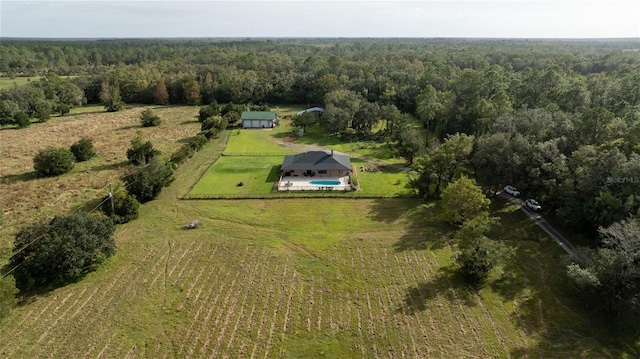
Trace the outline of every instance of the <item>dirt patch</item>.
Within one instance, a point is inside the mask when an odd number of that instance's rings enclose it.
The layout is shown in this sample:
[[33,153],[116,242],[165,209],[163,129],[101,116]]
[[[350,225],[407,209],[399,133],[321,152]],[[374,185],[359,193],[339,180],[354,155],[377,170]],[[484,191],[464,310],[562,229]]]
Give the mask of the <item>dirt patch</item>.
[[284,141],[289,142],[293,142],[297,140],[298,138],[298,136],[292,134],[288,134],[281,139]]

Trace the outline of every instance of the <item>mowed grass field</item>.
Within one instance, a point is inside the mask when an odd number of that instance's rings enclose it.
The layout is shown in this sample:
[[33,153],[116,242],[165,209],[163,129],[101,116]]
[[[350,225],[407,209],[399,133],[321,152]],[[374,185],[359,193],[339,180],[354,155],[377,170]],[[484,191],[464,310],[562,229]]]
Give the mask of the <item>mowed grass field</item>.
[[[494,272],[487,286],[476,292],[460,282],[452,266],[452,230],[437,219],[437,205],[407,198],[355,199],[179,200],[180,195],[188,190],[222,150],[223,137],[210,144],[176,172],[176,181],[157,199],[141,207],[140,219],[118,227],[116,234],[118,253],[82,281],[29,298],[0,325],[0,357],[7,358],[114,358],[324,358],[631,358],[640,356],[637,317],[620,318],[615,326],[581,305],[581,298],[562,275],[564,255],[561,249],[515,208],[495,202],[492,213],[501,217],[502,226],[490,233],[493,238],[506,241],[517,253],[501,275]],[[183,230],[181,226],[196,219],[204,224],[197,230]],[[175,119],[172,126],[193,126]]]
[[[279,168],[285,156],[243,157],[245,156],[223,156],[218,159],[204,176],[194,187],[189,194],[192,197],[202,196],[203,197],[217,195],[235,197],[233,196],[243,197],[262,194],[270,194],[279,178]],[[242,186],[237,185],[242,182]]]
[[[345,193],[341,192],[327,194],[326,192],[278,192],[275,188],[279,179],[279,168],[285,156],[313,150],[344,149],[340,146],[332,146],[328,148],[311,144],[291,134],[296,131],[291,126],[289,121],[281,121],[281,126],[268,130],[238,129],[232,130],[223,154],[209,169],[188,194],[188,198],[243,198],[278,197],[321,197],[329,195],[347,197],[387,197],[412,196],[414,191],[410,184],[409,173],[396,168],[381,166],[372,161],[380,162],[378,158],[368,159],[353,157],[351,162],[355,170],[354,175],[363,191]],[[349,155],[362,156],[362,153],[350,152]],[[244,186],[236,186],[241,181]],[[367,172],[363,169],[373,169]]]

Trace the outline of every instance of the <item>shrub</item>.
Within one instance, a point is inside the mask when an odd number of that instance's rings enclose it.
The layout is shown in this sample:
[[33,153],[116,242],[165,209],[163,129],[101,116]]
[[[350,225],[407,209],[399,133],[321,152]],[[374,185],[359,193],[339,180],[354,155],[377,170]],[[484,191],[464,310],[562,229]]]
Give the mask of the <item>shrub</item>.
[[208,141],[206,137],[203,134],[199,134],[189,139],[187,145],[195,151],[202,149],[207,142]]
[[30,126],[31,125],[31,121],[28,115],[24,112],[20,111],[15,114],[14,118],[14,122],[18,127],[19,128],[25,128]]
[[216,137],[217,136],[219,132],[217,129],[213,128],[212,129],[205,131],[201,132],[202,135],[208,140],[209,140]]
[[173,153],[171,157],[170,162],[176,165],[179,165],[185,162],[187,159],[192,157],[195,151],[190,147],[188,146],[183,146],[175,152]]
[[150,109],[146,109],[141,113],[140,120],[142,126],[145,127],[152,127],[160,125],[161,121],[158,115],[157,115]]
[[221,110],[219,105],[215,102],[214,102],[210,104],[210,105],[202,107],[199,112],[198,121],[203,122],[207,119],[211,117],[215,117],[219,115]]
[[143,142],[142,134],[139,130],[136,135],[131,142],[131,147],[127,151],[127,159],[135,165],[143,165],[149,163],[153,159],[161,153],[158,150],[154,149],[150,141]]
[[44,177],[61,175],[70,171],[73,169],[75,160],[73,153],[66,149],[49,147],[48,149],[42,150],[33,158],[34,168],[38,176]]
[[155,198],[163,188],[169,185],[174,179],[172,166],[168,163],[162,163],[156,160],[153,160],[146,166],[140,168],[136,171],[128,174],[123,177],[123,180],[130,193],[141,203],[147,202]]
[[62,284],[77,280],[96,268],[96,266],[115,253],[115,242],[113,236],[115,226],[109,218],[102,216],[93,216],[86,213],[75,213],[65,217],[55,217],[48,223],[41,223],[23,227],[18,234],[15,241],[10,266],[16,268],[14,273],[17,287],[21,290],[27,290]]
[[134,196],[130,194],[123,188],[116,188],[111,195],[111,200],[108,196],[103,199],[103,203],[101,208],[103,212],[112,219],[115,224],[122,224],[137,219],[140,204]]
[[81,162],[86,161],[90,159],[96,155],[93,146],[93,140],[88,138],[83,138],[71,145],[70,150],[74,156],[76,162]]

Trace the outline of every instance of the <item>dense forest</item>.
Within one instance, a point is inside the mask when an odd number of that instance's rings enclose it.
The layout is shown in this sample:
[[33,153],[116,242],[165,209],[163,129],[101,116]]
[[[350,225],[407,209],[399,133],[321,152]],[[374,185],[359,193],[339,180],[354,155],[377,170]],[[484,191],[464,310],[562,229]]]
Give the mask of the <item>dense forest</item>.
[[[546,211],[576,229],[595,235],[596,230],[640,213],[640,41],[636,40],[514,40],[416,39],[232,39],[31,41],[5,38],[0,45],[0,75],[8,77],[41,76],[40,80],[3,90],[0,96],[0,125],[23,127],[35,120],[46,121],[53,113],[66,114],[76,105],[102,103],[108,111],[116,111],[128,103],[205,105],[209,103],[322,105],[326,109],[318,124],[334,135],[374,139],[387,142],[422,174],[416,185],[424,197],[436,197],[456,175],[465,170],[474,175],[480,183],[495,188],[511,183],[543,203]],[[298,119],[300,125],[317,125],[316,118]]]

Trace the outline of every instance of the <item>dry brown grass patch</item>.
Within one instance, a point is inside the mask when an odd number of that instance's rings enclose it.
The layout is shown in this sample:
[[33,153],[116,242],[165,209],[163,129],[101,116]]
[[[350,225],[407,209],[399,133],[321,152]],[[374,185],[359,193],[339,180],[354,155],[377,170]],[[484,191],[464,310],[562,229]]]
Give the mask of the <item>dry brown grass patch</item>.
[[[162,119],[161,126],[142,129],[139,122],[140,113],[147,107],[137,107],[114,113],[91,113],[55,118],[45,123],[35,124],[25,129],[5,129],[0,131],[0,146],[2,153],[2,165],[0,169],[0,207],[4,212],[4,222],[0,231],[0,253],[5,253],[10,248],[13,234],[23,225],[39,219],[45,220],[56,214],[65,214],[86,202],[95,199],[105,193],[110,183],[115,183],[127,168],[126,150],[137,130],[143,130],[144,138],[151,141],[155,147],[162,152],[162,157],[166,158],[181,145],[180,140],[195,135],[199,130],[200,126],[195,117],[198,113],[199,107],[159,107],[153,109]],[[86,162],[78,163],[70,173],[58,177],[48,178],[35,178],[32,157],[39,151],[50,146],[67,148],[82,137],[87,137],[93,139],[97,157]]]

